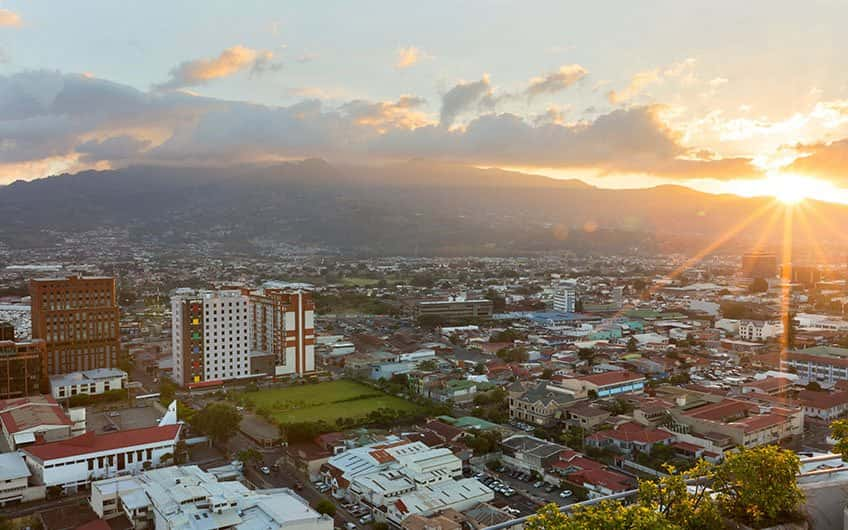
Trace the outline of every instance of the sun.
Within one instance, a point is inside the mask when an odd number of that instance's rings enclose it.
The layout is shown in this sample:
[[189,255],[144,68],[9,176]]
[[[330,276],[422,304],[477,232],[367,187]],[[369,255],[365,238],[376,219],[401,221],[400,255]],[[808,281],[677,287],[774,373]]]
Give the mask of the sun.
[[846,190],[835,187],[832,183],[813,177],[789,173],[780,173],[774,172],[761,179],[740,181],[733,182],[729,187],[730,192],[747,197],[758,197],[769,196],[786,205],[795,205],[807,199],[812,199],[833,202],[848,203],[848,196],[846,196]]
[[790,174],[779,174],[768,176],[763,184],[765,194],[774,196],[779,201],[787,205],[796,204],[809,197],[811,192],[810,187],[814,182],[818,183],[812,179]]

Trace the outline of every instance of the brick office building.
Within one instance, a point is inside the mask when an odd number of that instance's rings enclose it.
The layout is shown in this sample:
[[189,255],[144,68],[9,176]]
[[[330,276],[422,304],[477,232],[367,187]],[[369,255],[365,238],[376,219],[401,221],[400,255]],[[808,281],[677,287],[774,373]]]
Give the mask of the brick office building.
[[47,375],[63,374],[100,368],[117,368],[120,353],[119,310],[116,299],[116,283],[113,277],[100,277],[68,276],[64,278],[34,279],[30,281],[30,293],[32,301],[32,335],[34,339],[44,339],[46,343],[46,367]]

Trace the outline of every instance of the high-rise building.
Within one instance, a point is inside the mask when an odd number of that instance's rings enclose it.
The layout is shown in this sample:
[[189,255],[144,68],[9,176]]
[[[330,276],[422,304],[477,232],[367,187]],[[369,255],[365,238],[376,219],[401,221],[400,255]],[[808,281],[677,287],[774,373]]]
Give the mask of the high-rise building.
[[553,303],[553,310],[568,313],[574,313],[576,309],[576,290],[574,286],[570,285],[562,285],[554,292]]
[[32,279],[29,286],[32,307],[32,338],[46,341],[46,365],[47,375],[62,374],[99,368],[117,368],[120,353],[119,310],[116,299],[116,279],[109,277],[95,277],[69,276],[64,278]]
[[250,334],[252,373],[276,376],[296,375],[301,376],[315,371],[315,350],[314,305],[311,286],[306,284],[275,282],[266,282],[258,289],[249,292],[251,330]]
[[748,252],[743,255],[742,260],[742,273],[744,277],[753,279],[758,278],[771,278],[776,276],[778,271],[778,262],[776,254],[765,252]]
[[4,321],[0,321],[0,341],[11,341],[15,340],[15,329],[14,325],[10,322]]
[[172,354],[174,363],[173,372],[175,381],[184,386],[203,382],[231,380],[250,377],[250,317],[248,309],[248,296],[238,289],[211,290],[177,289],[171,298],[172,310]]
[[46,368],[44,364],[46,360],[46,342],[40,338],[28,341],[0,340],[0,399],[5,399],[35,395],[46,389]]

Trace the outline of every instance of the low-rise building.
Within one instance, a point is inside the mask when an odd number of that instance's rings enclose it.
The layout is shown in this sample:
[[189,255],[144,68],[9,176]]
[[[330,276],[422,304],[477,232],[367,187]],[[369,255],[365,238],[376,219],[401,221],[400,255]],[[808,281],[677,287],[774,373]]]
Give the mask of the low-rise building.
[[5,506],[10,503],[21,502],[25,497],[28,487],[28,480],[31,475],[23,457],[18,452],[0,453],[0,506]]
[[665,430],[645,427],[635,422],[626,422],[611,429],[597,432],[587,437],[585,441],[588,446],[600,448],[612,448],[621,453],[630,453],[634,452],[649,453],[655,444],[670,445],[675,439],[675,435]]
[[54,399],[59,400],[67,399],[73,396],[81,394],[97,395],[114,390],[120,390],[126,388],[128,377],[126,372],[115,368],[102,368],[51,376],[50,381],[51,393]]
[[590,397],[593,393],[596,398],[603,398],[625,393],[643,393],[646,379],[643,375],[624,370],[619,370],[598,374],[569,378],[565,378],[560,381],[561,386],[572,393],[576,397]]
[[505,465],[515,469],[543,474],[558,457],[561,452],[567,449],[565,446],[551,442],[533,436],[520,434],[505,439],[501,441],[502,461]]
[[0,401],[0,422],[6,447],[11,450],[35,443],[37,438],[46,441],[62,440],[71,437],[74,429],[74,423],[59,404],[50,396],[38,395]]
[[123,476],[94,482],[91,487],[90,504],[95,513],[103,519],[113,519],[124,514],[135,527],[159,530],[333,530],[333,518],[320,514],[309,506],[308,502],[289,489],[251,490],[238,481],[219,482],[214,475],[205,472],[196,466],[172,466],[140,473],[135,476]]
[[91,432],[65,440],[28,446],[23,451],[27,464],[31,471],[33,483],[47,487],[60,487],[66,491],[74,491],[89,484],[93,480],[109,478],[122,474],[138,473],[148,468],[172,463],[180,433],[181,424],[176,423],[152,427],[122,431],[99,435]]
[[763,342],[769,339],[777,337],[782,334],[783,328],[780,322],[757,321],[751,320],[740,320],[738,332],[741,339],[746,341]]
[[564,411],[566,407],[575,403],[576,397],[562,388],[548,383],[543,382],[526,390],[522,384],[513,384],[509,389],[509,411],[511,419],[517,421],[539,426],[551,426],[564,419],[565,415]]
[[829,385],[841,380],[848,380],[848,348],[843,348],[827,346],[818,346],[797,350],[789,351],[780,358],[780,370],[785,371],[793,371],[807,381],[815,381]]

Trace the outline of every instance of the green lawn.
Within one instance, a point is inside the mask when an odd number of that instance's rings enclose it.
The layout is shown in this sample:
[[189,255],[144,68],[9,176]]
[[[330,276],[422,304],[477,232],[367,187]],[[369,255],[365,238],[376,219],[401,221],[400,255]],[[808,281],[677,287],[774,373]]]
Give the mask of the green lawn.
[[403,399],[382,393],[378,390],[356,382],[343,380],[331,382],[262,390],[243,394],[243,396],[253,402],[257,408],[266,408],[270,410],[274,418],[281,423],[309,422],[323,420],[331,424],[341,417],[358,419],[377,409],[384,408],[412,412],[418,410],[419,406]]
[[375,285],[379,283],[379,279],[356,277],[347,277],[342,279],[342,283],[347,286],[352,287],[367,287]]

